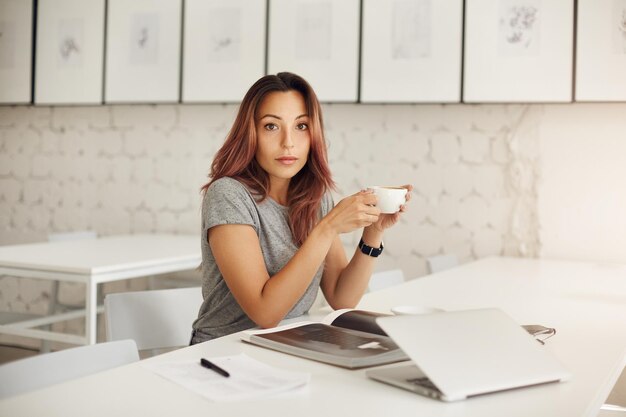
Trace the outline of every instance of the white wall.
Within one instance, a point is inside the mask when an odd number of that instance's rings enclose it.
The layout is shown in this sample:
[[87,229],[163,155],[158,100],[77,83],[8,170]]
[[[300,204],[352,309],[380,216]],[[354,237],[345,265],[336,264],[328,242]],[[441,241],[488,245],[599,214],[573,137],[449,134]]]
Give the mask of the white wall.
[[[331,164],[339,190],[336,199],[355,192],[369,184],[415,184],[412,206],[399,225],[385,235],[386,253],[378,260],[378,269],[402,268],[408,278],[427,274],[426,257],[453,252],[463,262],[490,255],[498,255],[626,261],[626,200],[623,182],[626,175],[626,104],[516,105],[347,105],[324,105]],[[85,107],[0,107],[0,245],[45,240],[47,233],[86,229],[94,229],[101,235],[150,232],[198,233],[200,188],[205,181],[212,156],[222,142],[238,108],[233,105],[122,105]],[[49,283],[0,276],[0,310],[45,312],[49,295]],[[359,235],[341,236],[350,255],[354,251]],[[83,291],[69,289],[64,296],[79,303]],[[122,289],[145,284],[107,284]]]
[[540,128],[542,167],[542,180],[538,189],[539,198],[538,215],[540,219],[540,239],[542,247],[541,256],[553,258],[626,262],[626,105],[610,105],[588,104],[571,106],[563,105],[545,106]]

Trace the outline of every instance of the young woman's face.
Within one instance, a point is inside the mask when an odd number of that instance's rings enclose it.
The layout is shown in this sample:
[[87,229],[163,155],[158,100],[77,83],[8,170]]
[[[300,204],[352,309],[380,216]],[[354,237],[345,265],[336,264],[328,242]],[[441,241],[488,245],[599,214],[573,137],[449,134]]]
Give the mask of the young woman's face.
[[306,164],[310,147],[309,117],[306,110],[306,106],[302,95],[296,91],[274,92],[267,95],[261,103],[255,116],[257,140],[256,160],[267,173],[272,181],[281,180],[288,180],[294,177]]

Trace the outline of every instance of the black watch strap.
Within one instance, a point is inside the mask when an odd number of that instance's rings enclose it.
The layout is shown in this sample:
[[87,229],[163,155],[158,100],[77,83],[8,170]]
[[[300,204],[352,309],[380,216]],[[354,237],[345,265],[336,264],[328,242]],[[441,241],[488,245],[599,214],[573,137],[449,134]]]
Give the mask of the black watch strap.
[[378,257],[383,251],[384,247],[382,241],[380,247],[376,248],[369,246],[365,244],[362,238],[361,239],[358,245],[358,246],[362,253],[369,256],[374,257]]

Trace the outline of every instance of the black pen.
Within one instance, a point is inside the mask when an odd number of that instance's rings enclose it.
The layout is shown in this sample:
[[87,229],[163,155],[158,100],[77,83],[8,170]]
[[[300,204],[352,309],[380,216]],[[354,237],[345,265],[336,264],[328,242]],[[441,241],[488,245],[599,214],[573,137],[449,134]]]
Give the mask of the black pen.
[[200,363],[203,367],[210,369],[221,375],[225,377],[229,377],[230,375],[228,372],[213,363],[208,360],[204,358],[201,358]]

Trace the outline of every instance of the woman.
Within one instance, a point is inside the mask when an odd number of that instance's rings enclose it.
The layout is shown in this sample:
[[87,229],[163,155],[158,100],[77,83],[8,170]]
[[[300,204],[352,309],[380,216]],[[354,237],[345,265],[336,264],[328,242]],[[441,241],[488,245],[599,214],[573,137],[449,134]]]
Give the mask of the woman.
[[[369,190],[361,191],[342,200],[334,207],[329,191],[334,187],[328,166],[320,105],[314,92],[304,79],[291,73],[264,76],[252,86],[243,99],[233,126],[212,164],[209,183],[203,187],[202,234],[203,303],[193,329],[192,344],[222,336],[256,326],[275,327],[281,320],[305,314],[314,302],[319,286],[330,306],[336,309],[355,307],[367,287],[377,254],[382,247],[383,230],[397,223],[400,213],[382,215],[376,205],[376,196]],[[362,245],[348,262],[338,234],[363,228]]]

